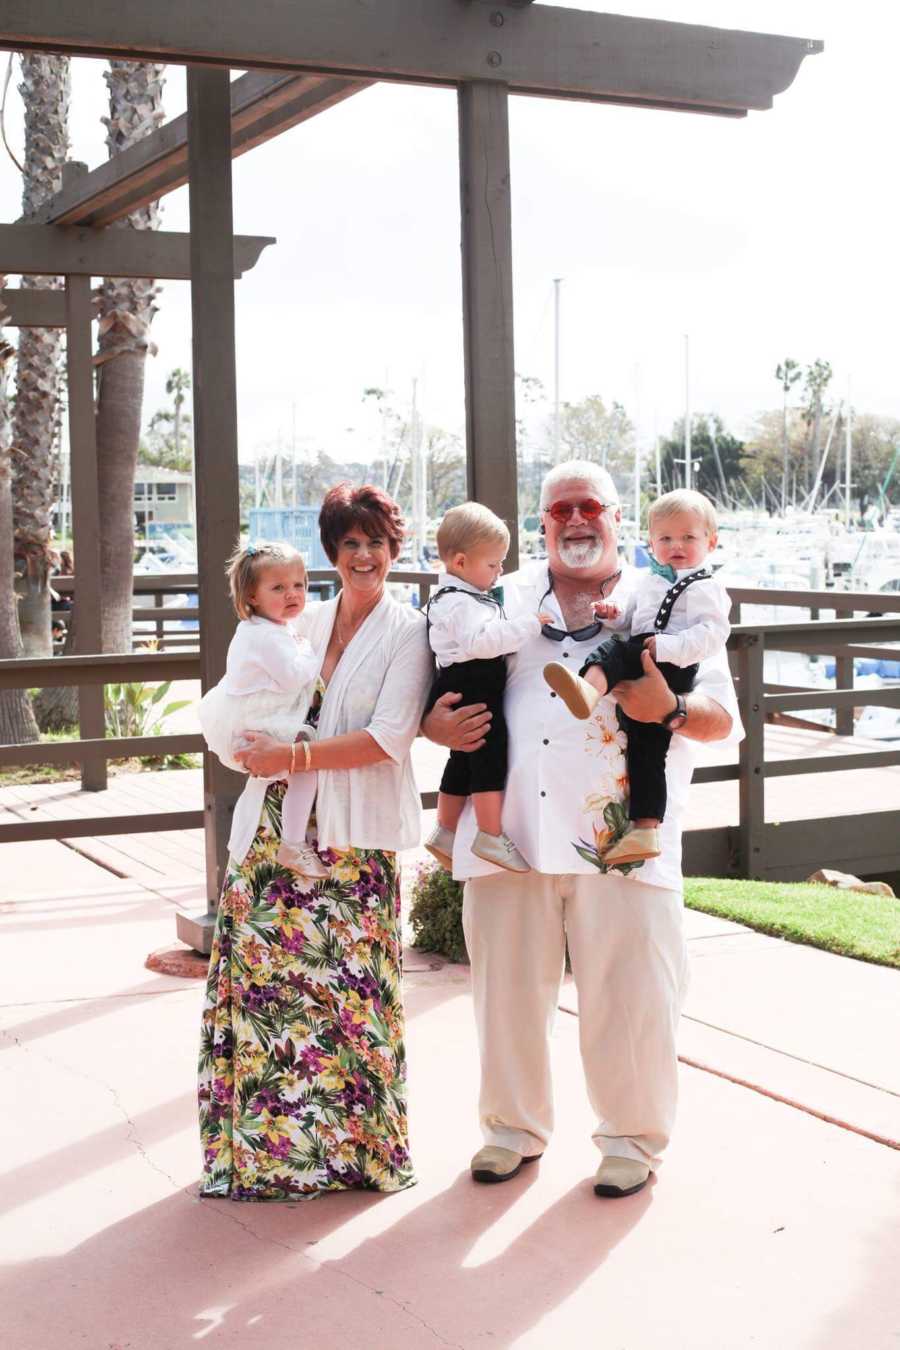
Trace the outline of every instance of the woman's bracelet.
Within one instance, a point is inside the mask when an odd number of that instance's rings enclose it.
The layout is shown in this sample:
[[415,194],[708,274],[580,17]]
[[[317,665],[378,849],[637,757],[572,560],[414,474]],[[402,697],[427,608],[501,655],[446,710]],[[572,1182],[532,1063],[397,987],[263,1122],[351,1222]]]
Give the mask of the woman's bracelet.
[[311,759],[311,748],[309,740],[304,740],[302,744],[304,755],[304,767],[305,771],[310,771],[312,766]]
[[295,760],[296,742],[290,742],[290,765],[289,772],[292,776],[295,772]]

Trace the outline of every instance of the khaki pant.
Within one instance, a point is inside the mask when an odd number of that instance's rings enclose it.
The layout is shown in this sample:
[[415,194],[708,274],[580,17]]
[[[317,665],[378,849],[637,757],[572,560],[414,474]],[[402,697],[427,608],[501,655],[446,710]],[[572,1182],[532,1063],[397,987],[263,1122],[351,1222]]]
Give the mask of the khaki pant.
[[592,1138],[604,1154],[639,1159],[655,1169],[671,1134],[677,1099],[676,1029],[688,977],[680,895],[615,875],[550,875],[533,872],[470,879],[465,886],[463,922],[472,968],[474,1005],[481,1055],[480,1117],[485,1140],[527,1155],[543,1152],[553,1129],[553,1112],[549,1041],[558,1002],[567,939],[579,1001],[579,1043],[589,1099],[598,1121]]

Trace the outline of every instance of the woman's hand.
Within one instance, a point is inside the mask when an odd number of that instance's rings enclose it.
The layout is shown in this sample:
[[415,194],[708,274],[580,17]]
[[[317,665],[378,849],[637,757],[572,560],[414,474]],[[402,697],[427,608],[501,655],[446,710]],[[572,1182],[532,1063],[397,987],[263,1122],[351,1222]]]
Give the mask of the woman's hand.
[[440,697],[422,722],[422,730],[426,737],[436,743],[451,749],[469,752],[476,750],[485,744],[485,736],[489,729],[492,716],[483,702],[455,708],[463,696],[455,692],[448,692]]
[[[241,735],[244,748],[234,751],[234,758],[246,768],[251,776],[269,778],[284,772],[289,772],[291,755],[290,745],[279,741],[265,733],[260,732],[246,731]],[[302,771],[304,758],[301,754],[297,759],[296,769]]]
[[645,650],[648,650],[655,663],[657,658],[656,636],[653,635],[645,639],[643,646]]

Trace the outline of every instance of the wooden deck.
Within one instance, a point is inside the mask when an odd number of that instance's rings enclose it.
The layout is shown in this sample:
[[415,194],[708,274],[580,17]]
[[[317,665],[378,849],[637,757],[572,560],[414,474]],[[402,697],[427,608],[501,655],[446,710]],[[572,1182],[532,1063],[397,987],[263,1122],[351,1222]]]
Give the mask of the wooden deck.
[[[194,810],[202,808],[202,774],[200,770],[170,770],[113,776],[106,791],[83,793],[78,781],[0,787],[0,822],[57,820],[66,818]],[[900,810],[900,766],[769,779],[766,784],[766,819],[770,822],[790,821]],[[119,877],[131,878],[153,887],[204,884],[204,846],[202,830],[191,829],[77,838],[63,841],[72,849]],[[783,726],[766,726],[766,761],[802,757],[825,758],[845,753],[884,750],[884,743]],[[694,785],[684,828],[696,831],[739,824],[738,782]],[[442,749],[420,739],[413,748],[417,778],[422,791],[436,790],[445,755]],[[737,763],[737,747],[725,753],[714,745],[699,747],[698,764]]]

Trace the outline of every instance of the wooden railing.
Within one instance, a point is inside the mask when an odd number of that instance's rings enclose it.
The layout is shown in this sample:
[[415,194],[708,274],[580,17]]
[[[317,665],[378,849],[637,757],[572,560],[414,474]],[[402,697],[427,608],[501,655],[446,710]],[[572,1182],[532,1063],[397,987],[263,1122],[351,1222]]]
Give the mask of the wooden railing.
[[[735,624],[729,645],[745,732],[737,765],[698,767],[694,782],[739,782],[740,823],[736,826],[686,832],[685,871],[695,874],[762,876],[806,875],[811,865],[856,865],[860,871],[900,870],[900,835],[896,812],[874,812],[772,825],[765,820],[765,782],[766,778],[900,765],[900,749],[773,761],[765,760],[764,724],[775,715],[834,707],[839,731],[852,732],[854,708],[864,706],[900,707],[900,688],[854,689],[853,662],[856,657],[900,657],[900,651],[884,644],[900,643],[900,595],[820,591],[800,592],[736,588],[730,590]],[[103,656],[70,656],[41,660],[0,661],[0,689],[69,685],[87,689],[116,682],[200,679],[200,657],[195,650],[162,650]],[[20,746],[0,746],[0,768],[45,763],[80,763],[91,787],[104,777],[108,759],[203,751],[202,736],[188,735],[112,739],[81,721],[79,740]],[[200,827],[205,815],[199,810],[135,816],[78,818],[0,826],[0,841],[54,838]],[[764,661],[767,650],[835,656],[836,689],[808,690],[765,683]],[[743,625],[739,621],[743,605],[783,605],[817,614],[823,609],[836,609],[840,617],[830,621]],[[137,597],[189,592],[198,580],[193,575],[134,578]],[[417,586],[419,603],[424,603],[437,574],[399,571],[390,573],[390,582]],[[337,575],[324,569],[310,573],[311,587],[324,596],[334,591]],[[174,611],[199,620],[200,610]],[[434,793],[426,793],[422,803],[434,805]],[[156,617],[156,607],[135,612]],[[874,611],[888,617],[856,618]]]

